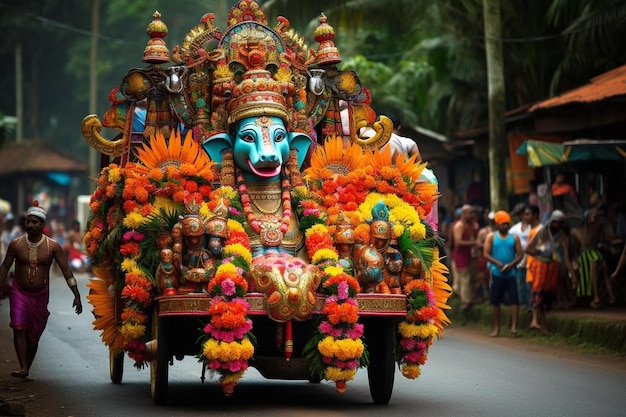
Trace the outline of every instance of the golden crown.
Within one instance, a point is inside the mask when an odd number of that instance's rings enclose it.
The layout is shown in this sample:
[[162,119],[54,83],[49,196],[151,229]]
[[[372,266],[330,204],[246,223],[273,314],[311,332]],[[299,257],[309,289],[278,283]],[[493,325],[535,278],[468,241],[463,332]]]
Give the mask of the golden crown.
[[228,125],[247,117],[265,115],[278,117],[287,122],[291,122],[292,118],[288,104],[295,93],[295,87],[293,83],[285,81],[281,82],[274,79],[268,70],[260,69],[248,70],[243,75],[243,80],[232,90],[232,97],[228,102],[227,106],[228,114]]

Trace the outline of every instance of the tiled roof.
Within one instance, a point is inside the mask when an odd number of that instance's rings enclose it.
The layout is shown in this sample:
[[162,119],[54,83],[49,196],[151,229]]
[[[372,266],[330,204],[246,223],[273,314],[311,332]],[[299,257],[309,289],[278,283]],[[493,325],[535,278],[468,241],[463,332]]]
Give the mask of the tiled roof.
[[5,176],[22,173],[55,172],[64,172],[68,173],[87,172],[88,165],[78,160],[64,155],[50,145],[38,142],[22,142],[20,143],[8,143],[0,149],[0,176]]
[[626,95],[626,64],[593,78],[589,84],[580,87],[543,101],[534,104],[529,110],[531,112],[543,109],[552,108],[575,103],[586,103],[604,100],[604,99],[617,96]]

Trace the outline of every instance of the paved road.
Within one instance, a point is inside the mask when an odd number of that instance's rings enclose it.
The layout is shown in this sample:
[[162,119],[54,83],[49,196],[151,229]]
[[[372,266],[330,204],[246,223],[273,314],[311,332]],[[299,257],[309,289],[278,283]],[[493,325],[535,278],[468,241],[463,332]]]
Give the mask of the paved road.
[[[383,412],[391,416],[530,416],[623,416],[626,404],[623,393],[626,385],[626,358],[584,355],[532,344],[525,338],[489,338],[475,330],[460,328],[447,329],[444,339],[434,343],[421,377],[415,381],[406,380],[397,372],[394,393],[388,406],[376,406],[371,403],[365,371],[361,370],[344,395],[337,394],[330,383],[310,384],[306,382],[269,381],[262,379],[256,371],[250,370],[231,398],[223,397],[217,383],[209,379],[204,385],[199,382],[200,367],[195,358],[189,357],[175,363],[170,372],[170,405],[161,408],[152,404],[149,391],[149,370],[136,371],[127,359],[122,385],[113,385],[109,380],[107,350],[91,327],[92,318],[88,304],[84,314],[78,317],[71,310],[71,295],[60,278],[52,283],[51,317],[32,372],[35,381],[28,383],[17,381],[8,375],[16,363],[11,347],[6,300],[0,308],[0,396],[25,405],[29,416],[61,417],[66,416],[191,416],[210,415],[301,416],[307,415],[338,416],[378,416]],[[83,296],[87,293],[85,276],[79,278]]]

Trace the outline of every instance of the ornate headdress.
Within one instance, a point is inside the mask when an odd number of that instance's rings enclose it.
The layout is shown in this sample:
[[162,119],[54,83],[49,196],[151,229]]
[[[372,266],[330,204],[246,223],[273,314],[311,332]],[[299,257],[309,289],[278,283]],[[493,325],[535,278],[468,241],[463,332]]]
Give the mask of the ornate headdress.
[[229,232],[228,224],[226,216],[228,212],[228,208],[221,202],[215,209],[214,212],[215,215],[208,220],[206,224],[206,234],[212,236],[216,236],[224,239],[228,238]]
[[199,236],[204,235],[205,231],[205,227],[199,216],[194,214],[188,214],[190,215],[185,215],[181,221],[182,227],[182,232],[184,236]]
[[353,230],[349,221],[343,212],[341,212],[339,217],[340,223],[337,228],[337,232],[335,236],[335,244],[355,244],[355,235]]
[[26,214],[28,216],[32,215],[40,218],[44,221],[46,221],[47,213],[47,212],[43,207],[39,206],[39,202],[35,199],[32,206],[27,209]]
[[[232,96],[227,101],[228,125],[247,117],[262,115],[277,116],[289,124],[292,120],[290,105],[295,92],[295,87],[291,80],[291,68],[281,61],[281,55],[285,54],[285,45],[279,33],[267,26],[265,14],[255,1],[244,1],[232,9],[229,16],[229,27],[221,39],[220,46],[226,57],[218,66],[217,72],[220,73],[220,66],[226,66],[237,83],[231,91],[225,91]],[[255,20],[244,20],[245,15],[249,15]]]
[[305,131],[309,129],[306,111],[306,103],[302,101],[305,94],[299,94],[306,89],[306,78],[302,75],[314,58],[314,53],[306,47],[302,38],[289,28],[289,21],[281,17],[276,28],[270,28],[264,11],[255,0],[241,0],[229,13],[227,30],[220,36],[218,49],[221,55],[217,62],[213,76],[211,106],[211,123],[213,131],[227,131],[230,125],[244,118],[258,116],[272,116],[281,118],[291,129]]
[[182,230],[182,234],[185,236],[200,236],[204,235],[206,229],[203,221],[199,214],[200,205],[194,200],[191,200],[185,204],[186,215],[179,217]]
[[372,221],[370,225],[370,235],[375,238],[387,239],[391,239],[392,235],[392,229],[391,224],[389,221],[389,212],[388,208],[382,200],[377,202],[372,209]]

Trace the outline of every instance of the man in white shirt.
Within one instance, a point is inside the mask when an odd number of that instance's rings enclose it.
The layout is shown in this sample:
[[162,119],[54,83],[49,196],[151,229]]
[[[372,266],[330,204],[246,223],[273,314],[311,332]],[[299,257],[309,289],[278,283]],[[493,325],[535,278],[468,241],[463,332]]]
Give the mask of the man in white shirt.
[[[539,211],[538,207],[525,204],[514,211],[521,216],[521,220],[513,225],[509,232],[514,235],[518,236],[521,245],[522,251],[525,251],[530,238],[536,233],[536,228],[541,225],[539,219]],[[530,295],[532,283],[527,282],[527,256],[525,255],[516,267],[516,276],[518,287],[519,304],[521,308],[532,309],[530,301]]]
[[416,160],[422,160],[422,158],[418,147],[415,141],[410,138],[401,136],[400,131],[402,126],[401,121],[398,116],[393,115],[389,118],[393,123],[394,128],[389,142],[392,149],[392,153],[395,157],[398,154],[406,154],[408,158],[414,155],[418,155]]

